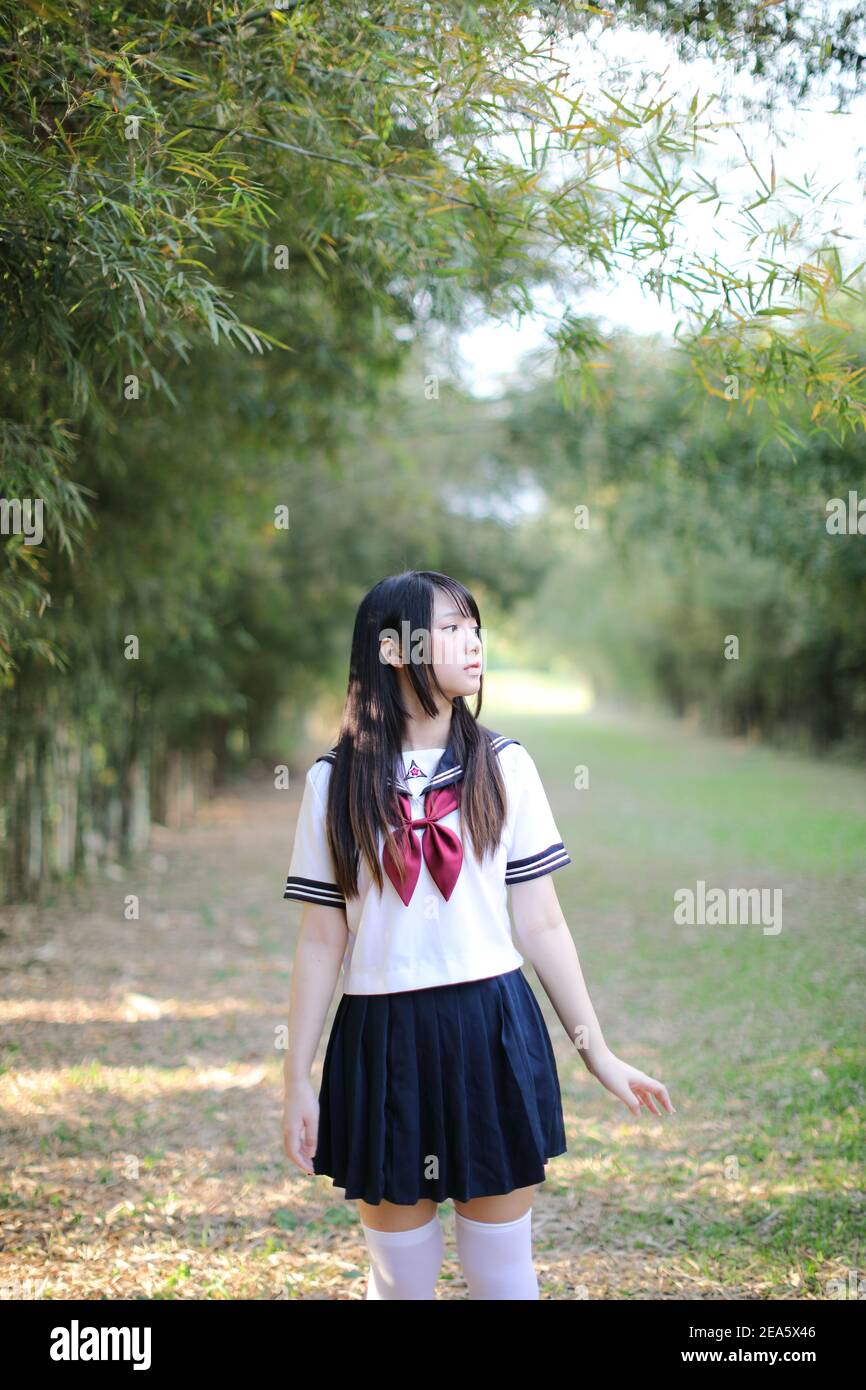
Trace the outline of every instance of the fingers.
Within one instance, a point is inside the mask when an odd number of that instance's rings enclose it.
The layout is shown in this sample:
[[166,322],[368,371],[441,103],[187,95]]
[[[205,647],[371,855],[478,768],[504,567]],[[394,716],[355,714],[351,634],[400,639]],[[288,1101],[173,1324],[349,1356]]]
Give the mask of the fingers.
[[303,1122],[299,1122],[297,1125],[284,1127],[284,1148],[288,1157],[308,1175],[313,1176],[314,1172],[310,1161],[315,1153],[315,1142],[311,1143],[304,1138]]
[[308,1118],[305,1122],[306,1145],[311,1157],[315,1155],[317,1144],[317,1122]]
[[653,1078],[647,1077],[646,1080],[647,1089],[657,1096],[668,1113],[676,1113],[669,1096],[667,1088],[664,1084]]
[[664,1084],[653,1078],[644,1075],[641,1080],[633,1081],[632,1086],[633,1090],[652,1113],[660,1117],[662,1113],[656,1105],[653,1097],[657,1097],[666,1111],[670,1113],[676,1113],[669,1096],[668,1090]]
[[661,1112],[655,1104],[649,1091],[645,1088],[635,1088],[636,1092],[639,1096],[643,1104],[656,1116],[660,1116]]
[[623,1101],[631,1112],[637,1117],[640,1113],[640,1103],[635,1103],[635,1098],[633,1093],[627,1085],[621,1088],[617,1088],[616,1093]]

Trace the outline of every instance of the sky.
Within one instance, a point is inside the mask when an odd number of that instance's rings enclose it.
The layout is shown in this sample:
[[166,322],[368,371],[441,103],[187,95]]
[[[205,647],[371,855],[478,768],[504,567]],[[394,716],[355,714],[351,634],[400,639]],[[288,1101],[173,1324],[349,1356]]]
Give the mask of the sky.
[[[838,226],[846,236],[835,238],[843,264],[851,268],[866,257],[866,189],[866,97],[851,102],[847,113],[836,113],[829,94],[814,92],[803,109],[780,105],[774,113],[759,120],[737,120],[737,106],[715,116],[735,123],[735,129],[719,131],[700,159],[703,173],[716,177],[733,202],[720,218],[713,217],[714,204],[684,204],[680,241],[709,256],[716,248],[724,265],[752,263],[759,250],[749,250],[744,233],[733,221],[738,207],[759,186],[745,151],[768,179],[772,152],[778,189],[786,176],[800,183],[809,175],[816,194],[832,199],[818,210],[822,227]],[[478,396],[495,396],[503,390],[508,376],[518,371],[522,355],[547,344],[546,328],[567,308],[597,318],[604,332],[624,328],[639,333],[672,334],[679,315],[638,282],[638,272],[624,268],[608,281],[569,296],[567,307],[560,292],[544,289],[535,295],[536,313],[504,322],[483,321],[457,338],[458,365],[466,387]],[[745,76],[734,77],[719,64],[678,61],[669,39],[613,25],[557,47],[556,56],[567,61],[586,91],[610,86],[612,69],[619,69],[627,83],[646,68],[664,75],[662,92],[676,96],[678,106],[686,106],[696,88],[703,98],[723,86],[735,94],[751,81]],[[789,207],[803,211],[804,201],[792,197]]]

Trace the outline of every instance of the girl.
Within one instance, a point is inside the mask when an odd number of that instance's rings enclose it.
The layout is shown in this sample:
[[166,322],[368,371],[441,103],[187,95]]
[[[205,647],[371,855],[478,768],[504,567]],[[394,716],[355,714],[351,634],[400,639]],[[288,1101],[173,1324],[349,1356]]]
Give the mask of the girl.
[[[549,1032],[521,965],[527,956],[589,1071],[633,1112],[673,1110],[665,1085],[616,1057],[605,1044],[549,874],[570,863],[534,762],[520,742],[478,724],[482,685],[480,614],[474,598],[460,583],[434,571],[410,571],[378,582],[360,603],[354,627],[347,698],[337,743],[307,771],[284,896],[304,903],[293,970],[285,1073],[284,1142],[287,1155],[307,1173],[326,1174],[357,1204],[369,1254],[367,1300],[432,1300],[444,1252],[438,1204],[451,1197],[456,1211],[456,1243],[471,1299],[539,1299],[531,1238],[531,1204],[549,1159],[566,1152],[560,1089]],[[344,987],[329,1034],[318,1101],[309,1075],[341,967]],[[506,886],[518,945],[511,939]],[[474,716],[465,701],[478,696]]]

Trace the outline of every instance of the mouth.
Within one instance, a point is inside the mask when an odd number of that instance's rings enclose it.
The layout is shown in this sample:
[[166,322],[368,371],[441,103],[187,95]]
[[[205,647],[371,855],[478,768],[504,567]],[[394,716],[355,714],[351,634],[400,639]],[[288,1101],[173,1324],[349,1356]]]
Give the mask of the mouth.
[[481,668],[481,662],[476,662],[469,665],[464,668],[467,672],[480,672]]

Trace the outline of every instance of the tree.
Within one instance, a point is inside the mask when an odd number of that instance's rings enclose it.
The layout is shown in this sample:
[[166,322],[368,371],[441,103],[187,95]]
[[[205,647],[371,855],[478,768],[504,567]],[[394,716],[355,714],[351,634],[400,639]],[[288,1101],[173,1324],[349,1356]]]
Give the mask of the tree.
[[[813,426],[842,435],[863,422],[863,382],[835,313],[861,291],[820,224],[808,246],[776,231],[773,171],[756,170],[755,262],[746,272],[677,248],[674,234],[684,201],[723,195],[688,158],[716,129],[711,102],[658,90],[647,77],[588,96],[555,42],[592,34],[612,16],[588,6],[279,3],[271,8],[144,1],[130,14],[111,3],[1,2],[0,252],[0,462],[3,499],[43,504],[44,540],[35,546],[7,507],[0,564],[0,675],[5,683],[2,766],[18,825],[47,817],[48,767],[61,712],[85,811],[102,787],[123,790],[149,746],[213,747],[236,720],[261,731],[278,690],[305,679],[303,621],[289,614],[275,627],[270,603],[291,574],[302,612],[333,613],[370,560],[346,510],[307,509],[305,533],[282,550],[272,522],[289,470],[308,500],[339,478],[371,410],[431,325],[457,326],[471,312],[504,314],[530,307],[533,287],[547,281],[561,287],[624,267],[682,303],[692,327],[681,339],[699,380],[716,392],[733,371],[784,430],[783,405],[791,396],[809,398]],[[608,349],[594,324],[565,314],[557,337],[562,383],[575,399],[598,398],[599,361]],[[744,14],[738,6],[713,22],[700,11],[700,42],[723,47]],[[24,835],[11,850],[18,874],[39,882],[39,855]],[[690,7],[658,6],[640,19],[675,34]],[[498,580],[504,595],[533,571],[529,556]],[[145,640],[135,666],[120,649],[130,632]],[[804,30],[809,72],[817,72],[818,35]],[[748,28],[766,48],[773,21]],[[850,72],[844,44],[832,58]]]

